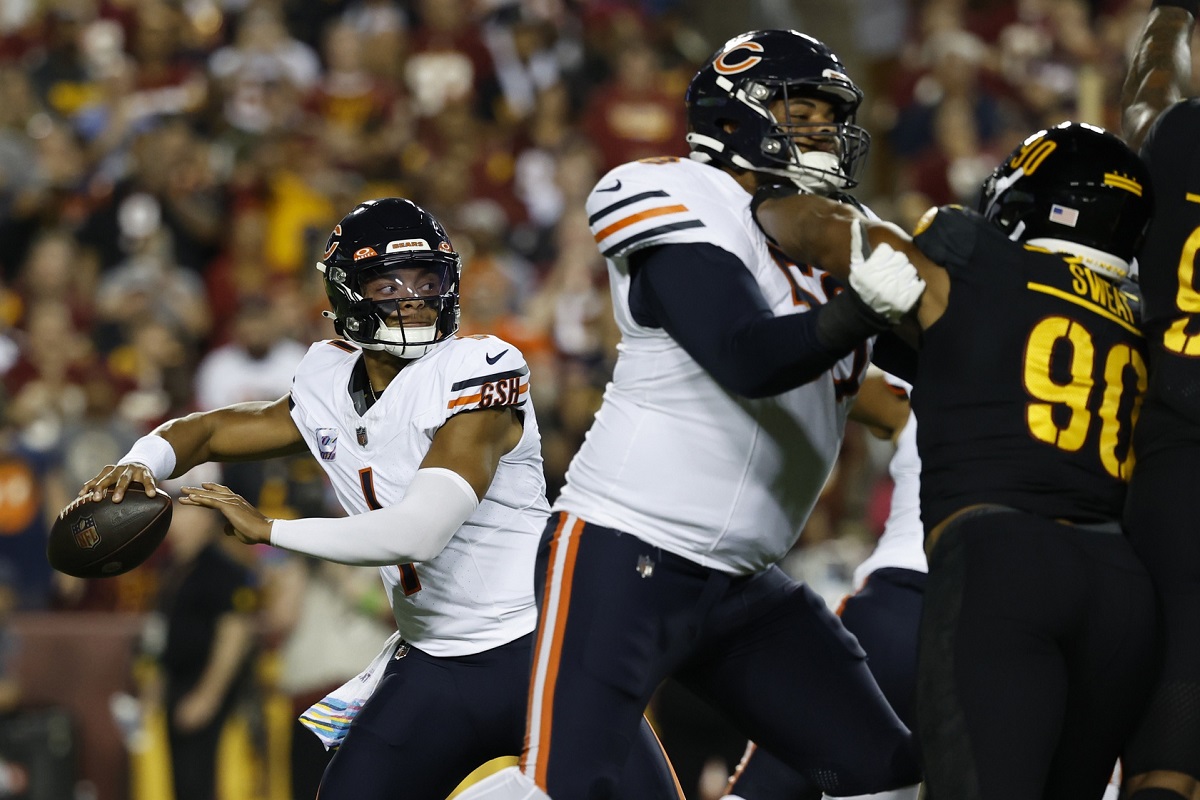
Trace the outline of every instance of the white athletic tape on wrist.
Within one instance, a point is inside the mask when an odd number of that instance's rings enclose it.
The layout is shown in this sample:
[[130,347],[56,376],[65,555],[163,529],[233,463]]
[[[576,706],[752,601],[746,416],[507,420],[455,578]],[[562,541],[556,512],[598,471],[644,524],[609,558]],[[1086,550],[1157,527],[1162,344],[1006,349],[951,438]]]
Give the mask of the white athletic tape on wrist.
[[142,437],[136,441],[127,454],[118,461],[117,465],[140,464],[146,467],[156,480],[161,481],[169,478],[175,468],[177,459],[176,454],[171,445],[164,438],[151,434]]

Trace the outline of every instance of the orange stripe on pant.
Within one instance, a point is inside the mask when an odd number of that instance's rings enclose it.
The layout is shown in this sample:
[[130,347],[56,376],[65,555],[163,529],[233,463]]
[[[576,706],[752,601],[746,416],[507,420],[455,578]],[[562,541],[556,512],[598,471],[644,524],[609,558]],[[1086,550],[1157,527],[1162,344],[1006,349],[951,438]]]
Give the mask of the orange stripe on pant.
[[[554,691],[561,662],[562,639],[569,610],[572,584],[583,521],[575,517],[568,527],[569,514],[562,513],[552,541],[543,596],[544,606],[540,615],[528,704],[526,740],[519,768],[545,791],[547,787],[548,757],[553,718]],[[543,689],[538,691],[539,682]],[[554,627],[548,631],[548,624]]]

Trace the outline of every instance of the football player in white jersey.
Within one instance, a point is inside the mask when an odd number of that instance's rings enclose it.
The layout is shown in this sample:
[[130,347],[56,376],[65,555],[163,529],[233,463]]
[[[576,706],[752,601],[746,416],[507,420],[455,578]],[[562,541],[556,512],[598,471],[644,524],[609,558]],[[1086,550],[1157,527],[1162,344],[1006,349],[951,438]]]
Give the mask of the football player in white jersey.
[[[183,473],[200,462],[254,459],[310,451],[325,470],[348,517],[329,519],[267,520],[244,499],[216,483],[185,489],[181,503],[218,509],[228,521],[227,530],[246,543],[264,543],[339,563],[379,566],[399,631],[368,670],[301,717],[330,746],[340,744],[319,789],[322,800],[407,797],[416,800],[443,800],[474,768],[491,759],[521,752],[536,612],[532,574],[537,543],[548,516],[538,429],[529,393],[529,370],[518,348],[493,336],[458,337],[460,259],[439,222],[409,200],[388,198],[359,204],[335,226],[320,264],[339,339],[315,343],[298,367],[290,394],[274,402],[245,403],[169,421],[136,443],[128,455],[85,484],[80,495],[113,489],[118,502],[133,480],[152,492],[158,480]],[[626,767],[639,796],[678,798],[676,783],[651,731],[643,722],[644,745]],[[328,647],[338,647],[338,632],[330,630]]]
[[[888,466],[893,485],[889,515],[875,549],[854,571],[854,593],[843,600],[838,613],[848,630],[855,635],[866,652],[871,671],[896,713],[912,729],[914,721],[917,668],[918,629],[928,568],[924,548],[924,532],[920,515],[920,462],[916,442],[916,421],[908,404],[909,383],[886,373],[867,379],[877,391],[861,393],[851,416],[864,424],[901,416],[901,420],[877,427],[888,432],[897,444]],[[805,790],[804,777],[767,752],[751,744],[731,779],[726,800],[798,800]],[[918,786],[909,786],[852,800],[916,800]]]
[[859,794],[917,783],[919,776],[911,734],[889,706],[866,666],[863,651],[820,597],[775,566],[796,541],[836,459],[848,409],[868,364],[870,339],[916,303],[919,281],[907,260],[883,253],[857,264],[855,281],[904,287],[912,296],[870,307],[814,266],[789,262],[755,224],[750,203],[760,186],[784,183],[828,195],[851,187],[869,138],[852,120],[862,95],[828,47],[796,31],[753,31],[729,41],[697,72],[687,93],[692,159],[654,159],[622,165],[602,178],[586,201],[594,238],[607,260],[616,318],[622,334],[615,370],[592,428],[569,470],[538,557],[539,619],[526,742],[521,764],[486,778],[462,798],[607,798],[620,796],[616,780],[634,745],[638,718],[659,683],[669,675],[720,710],[743,732],[800,772],[816,793]]

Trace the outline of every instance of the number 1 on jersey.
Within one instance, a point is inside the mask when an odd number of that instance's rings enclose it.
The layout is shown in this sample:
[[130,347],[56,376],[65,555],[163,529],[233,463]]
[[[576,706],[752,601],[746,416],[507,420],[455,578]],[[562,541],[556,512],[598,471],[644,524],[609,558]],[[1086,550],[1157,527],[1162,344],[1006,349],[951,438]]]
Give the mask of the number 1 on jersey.
[[[401,587],[406,597],[420,591],[422,587],[415,566],[411,563],[398,565],[401,581]],[[364,497],[369,507],[374,511],[382,508],[376,496],[374,488],[373,470],[370,466],[359,470],[360,482]]]

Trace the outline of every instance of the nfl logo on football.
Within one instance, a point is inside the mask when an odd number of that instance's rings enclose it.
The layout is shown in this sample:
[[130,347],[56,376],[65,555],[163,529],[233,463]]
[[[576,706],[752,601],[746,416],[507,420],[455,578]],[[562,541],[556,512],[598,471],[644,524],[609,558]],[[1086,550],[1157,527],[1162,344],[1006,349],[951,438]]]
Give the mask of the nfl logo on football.
[[336,453],[338,432],[336,428],[319,428],[315,430],[318,451],[322,460],[333,461],[336,457]]
[[92,517],[87,516],[72,524],[72,534],[77,545],[82,549],[94,549],[100,542],[100,538],[98,530]]

